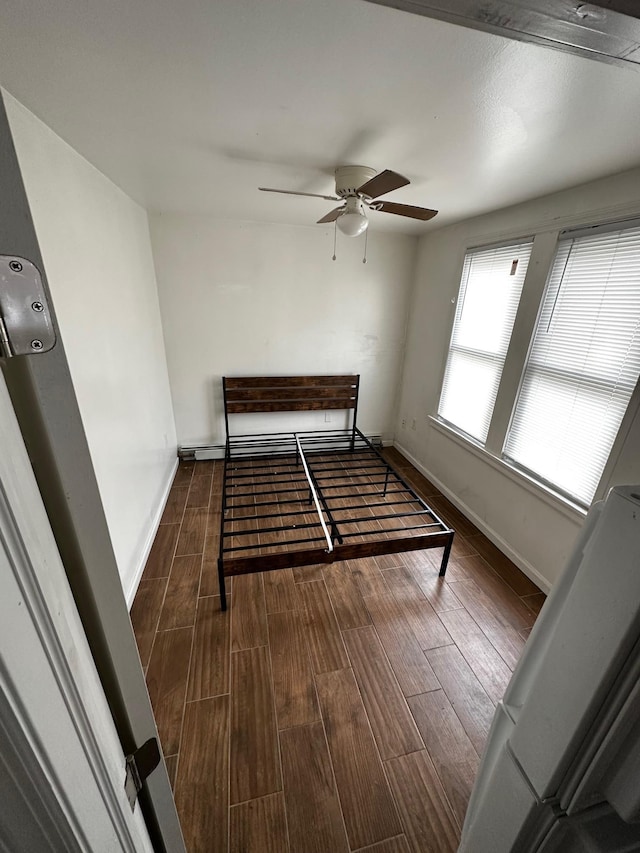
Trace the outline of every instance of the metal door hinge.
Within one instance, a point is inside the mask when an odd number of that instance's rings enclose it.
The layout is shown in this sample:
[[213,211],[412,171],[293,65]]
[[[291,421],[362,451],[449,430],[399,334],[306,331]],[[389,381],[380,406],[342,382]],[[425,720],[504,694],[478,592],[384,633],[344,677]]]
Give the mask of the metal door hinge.
[[39,271],[31,261],[20,257],[0,255],[0,356],[5,358],[50,351],[56,343],[56,335],[52,324],[50,311]]
[[158,765],[160,761],[160,752],[157,739],[152,738],[147,741],[133,753],[126,756],[125,761],[125,789],[132,811],[134,810],[137,796],[141,789],[144,781]]

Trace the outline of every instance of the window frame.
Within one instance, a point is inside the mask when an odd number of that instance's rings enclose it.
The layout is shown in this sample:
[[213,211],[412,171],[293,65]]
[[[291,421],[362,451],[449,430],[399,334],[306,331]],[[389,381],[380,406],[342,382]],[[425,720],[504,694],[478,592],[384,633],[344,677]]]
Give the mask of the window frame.
[[[587,508],[554,484],[510,460],[504,453],[505,444],[531,350],[549,279],[560,240],[569,237],[578,237],[601,232],[621,230],[640,226],[640,217],[635,214],[588,224],[567,225],[563,228],[534,230],[532,251],[495,401],[487,439],[484,445],[476,439],[438,415],[438,411],[455,319],[455,307],[451,319],[451,329],[443,359],[435,413],[428,416],[430,423],[521,484],[532,490],[547,502],[575,517],[584,517]],[[592,500],[594,502],[603,498],[608,490],[608,485],[634,420],[640,413],[640,377],[634,388],[610,451]],[[531,236],[509,237],[504,240],[471,245],[465,248],[458,269],[456,300],[459,295],[465,258],[468,252],[480,249],[516,245],[531,240]]]
[[[435,419],[480,449],[486,449],[490,439],[495,411],[514,334],[520,310],[520,306],[528,281],[535,245],[536,235],[529,233],[524,236],[466,247],[459,269],[457,294],[453,301],[454,307],[447,349],[444,356],[435,415]],[[439,413],[449,359],[449,355],[454,348],[453,341],[458,304],[463,286],[469,282],[463,282],[466,258],[470,253],[484,251],[489,252],[496,249],[507,249],[512,246],[520,246],[531,242],[531,250],[528,260],[527,272],[524,279],[509,342],[505,356],[491,415],[487,436],[484,442],[447,419]],[[477,353],[479,358],[483,358],[485,354],[468,348],[455,347],[455,351],[460,352],[464,351]],[[486,361],[496,361],[491,356],[487,356]]]

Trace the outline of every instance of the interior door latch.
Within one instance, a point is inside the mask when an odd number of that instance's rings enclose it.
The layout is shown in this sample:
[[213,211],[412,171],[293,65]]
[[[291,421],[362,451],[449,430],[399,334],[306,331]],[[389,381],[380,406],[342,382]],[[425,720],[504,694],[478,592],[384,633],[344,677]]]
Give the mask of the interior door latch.
[[39,271],[31,261],[15,256],[0,255],[0,357],[7,358],[50,351],[56,343],[56,336],[52,323],[50,310]]
[[150,738],[134,752],[126,756],[125,760],[126,764],[125,789],[132,811],[134,810],[137,796],[141,789],[144,781],[158,765],[160,761],[160,753],[157,738]]

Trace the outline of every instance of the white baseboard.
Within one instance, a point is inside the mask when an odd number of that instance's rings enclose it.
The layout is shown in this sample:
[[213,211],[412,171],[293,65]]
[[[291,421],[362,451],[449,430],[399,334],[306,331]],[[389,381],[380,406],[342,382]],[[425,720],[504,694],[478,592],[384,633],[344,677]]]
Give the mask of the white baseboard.
[[550,584],[530,563],[510,546],[505,540],[471,509],[437,477],[431,472],[415,457],[397,441],[393,441],[393,446],[403,455],[428,479],[489,539],[531,580],[545,593],[550,592]]
[[131,610],[138,588],[145,567],[159,527],[160,523],[170,492],[179,462],[178,458],[176,458],[169,475],[166,483],[156,512],[149,530],[147,538],[139,560],[138,565],[128,590],[124,591],[128,609]]

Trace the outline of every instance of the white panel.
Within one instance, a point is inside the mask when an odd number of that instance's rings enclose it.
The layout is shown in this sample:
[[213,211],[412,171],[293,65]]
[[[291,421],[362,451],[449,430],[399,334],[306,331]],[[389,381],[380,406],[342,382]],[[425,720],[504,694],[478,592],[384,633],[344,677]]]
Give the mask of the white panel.
[[608,496],[599,521],[588,543],[574,582],[554,625],[546,626],[553,634],[547,641],[544,659],[531,683],[511,741],[514,753],[540,797],[549,797],[557,794],[571,762],[585,742],[589,729],[600,710],[627,656],[636,642],[640,620],[640,575],[637,570],[640,560],[640,499],[632,497],[639,489],[619,487]]
[[636,782],[640,777],[640,658],[636,650],[640,645],[640,639],[635,650],[625,663],[624,675],[619,678],[614,691],[603,708],[595,728],[595,735],[590,738],[593,748],[581,756],[572,769],[570,777],[564,782],[561,803],[569,814],[573,814],[605,799],[624,821],[636,824],[640,841],[640,788]]
[[535,689],[540,669],[546,665],[550,647],[553,641],[555,627],[563,612],[567,599],[570,595],[583,559],[585,549],[600,517],[604,503],[598,501],[590,509],[584,524],[578,535],[574,548],[565,567],[547,599],[534,625],[527,643],[520,657],[512,678],[505,692],[503,702],[509,714],[514,721],[518,720],[524,706]]
[[508,745],[509,738],[514,725],[500,704],[497,709],[465,818],[460,847],[457,853],[536,853],[538,838],[544,836],[545,829],[552,817],[551,810],[539,802],[511,756]]

